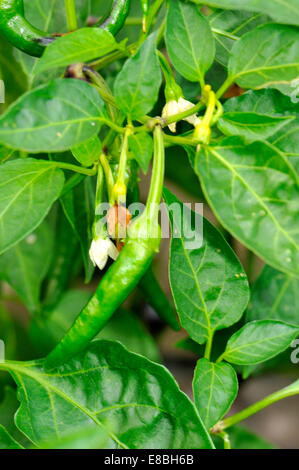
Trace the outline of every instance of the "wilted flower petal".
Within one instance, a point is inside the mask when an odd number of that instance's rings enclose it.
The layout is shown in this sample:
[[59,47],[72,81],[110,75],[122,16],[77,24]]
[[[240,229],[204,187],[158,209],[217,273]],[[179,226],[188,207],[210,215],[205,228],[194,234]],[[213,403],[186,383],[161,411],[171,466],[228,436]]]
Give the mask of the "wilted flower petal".
[[108,238],[102,239],[104,238],[100,238],[96,240],[92,240],[91,246],[89,252],[90,259],[92,260],[93,264],[98,266],[98,268],[102,270],[105,266],[108,260],[108,256],[115,260],[119,253],[116,247],[112,241]]

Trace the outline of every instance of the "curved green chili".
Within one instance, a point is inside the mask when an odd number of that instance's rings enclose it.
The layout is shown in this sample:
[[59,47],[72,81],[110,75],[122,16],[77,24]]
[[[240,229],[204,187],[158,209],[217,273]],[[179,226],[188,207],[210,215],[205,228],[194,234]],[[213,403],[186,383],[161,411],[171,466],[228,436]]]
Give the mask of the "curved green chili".
[[[56,39],[57,35],[51,35],[36,28],[28,21],[24,18],[24,9],[23,0],[0,0],[0,32],[12,45],[26,53],[33,56],[40,57],[44,51],[45,47]],[[130,5],[130,0],[115,0],[111,12],[108,17],[103,23],[99,23],[94,26],[108,30],[112,35],[116,34],[123,25],[128,14]]]
[[48,356],[45,361],[46,369],[52,369],[64,363],[69,359],[86,348],[90,342],[104,326],[116,310],[124,301],[136,286],[151,264],[152,259],[160,244],[160,229],[158,221],[159,204],[161,200],[164,174],[164,150],[162,130],[158,125],[154,131],[154,159],[150,190],[145,210],[132,224],[129,229],[128,239],[117,259],[103,277],[95,293],[79,315],[71,328],[60,342]]

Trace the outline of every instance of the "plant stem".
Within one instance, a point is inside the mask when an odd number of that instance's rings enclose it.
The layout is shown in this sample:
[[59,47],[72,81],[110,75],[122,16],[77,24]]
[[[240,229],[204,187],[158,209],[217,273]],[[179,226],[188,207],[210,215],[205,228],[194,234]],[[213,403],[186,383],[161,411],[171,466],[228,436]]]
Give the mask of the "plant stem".
[[206,344],[204,356],[206,359],[210,360],[212,345],[214,332],[210,332],[209,337]]
[[232,426],[258,412],[270,405],[282,399],[299,394],[299,380],[290,385],[272,394],[257,402],[249,407],[234,415],[223,420],[220,425],[222,430],[226,429],[231,426]]
[[103,152],[100,157],[100,162],[102,166],[104,171],[107,189],[109,201],[111,205],[113,203],[112,198],[113,200],[113,194],[114,178],[112,172],[109,162],[105,154]]
[[219,99],[232,84],[234,82],[234,78],[233,76],[229,76],[224,82],[221,86],[216,93],[216,98]]
[[220,35],[234,40],[238,40],[240,38],[228,32],[215,28],[211,28],[213,33]]
[[78,28],[76,11],[75,0],[65,0],[65,6],[67,21],[68,30],[71,31],[73,31],[77,29]]
[[125,174],[127,165],[128,151],[128,138],[131,133],[132,133],[132,129],[131,126],[127,126],[124,136],[121,153],[119,163],[118,175],[116,184],[124,184],[125,178]]
[[163,184],[164,178],[165,156],[164,148],[163,135],[161,126],[157,125],[154,129],[154,154],[152,174],[150,188],[148,196],[146,205],[146,209],[148,220],[153,221],[157,216],[162,195]]
[[69,164],[64,162],[50,161],[48,163],[59,168],[76,172],[84,175],[91,176],[95,175],[97,173],[97,169],[95,165],[93,168],[89,169],[77,166],[78,165]]

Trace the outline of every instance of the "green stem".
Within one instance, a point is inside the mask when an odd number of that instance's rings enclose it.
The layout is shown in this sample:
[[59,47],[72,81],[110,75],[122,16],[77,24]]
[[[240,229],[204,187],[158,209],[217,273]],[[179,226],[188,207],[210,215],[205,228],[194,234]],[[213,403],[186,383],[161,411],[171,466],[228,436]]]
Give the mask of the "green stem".
[[209,360],[210,360],[212,346],[213,340],[214,331],[210,332],[206,345],[205,350],[204,357]]
[[223,440],[224,444],[224,449],[231,449],[231,446],[229,437],[228,433],[227,433],[223,431],[224,432],[220,432],[219,435]]
[[73,31],[77,29],[78,28],[76,11],[75,0],[65,0],[65,6],[67,21],[68,30],[71,31]]
[[147,216],[148,220],[153,221],[157,216],[162,195],[164,176],[165,157],[163,135],[161,126],[157,125],[154,129],[154,154],[152,174],[150,188],[147,200],[146,207]]
[[240,38],[232,34],[222,30],[215,28],[211,28],[214,33],[222,36],[227,37],[234,40],[238,40]]
[[83,66],[83,71],[85,75],[89,78],[98,91],[101,97],[105,102],[107,106],[110,118],[114,121],[116,117],[115,109],[114,108],[118,109],[116,101],[109,87],[103,77],[97,72],[91,68],[87,66]]
[[119,162],[118,175],[116,184],[124,184],[125,180],[125,175],[127,166],[128,152],[128,138],[131,133],[132,133],[132,129],[129,125],[126,129],[124,136],[121,153]]
[[221,429],[222,430],[226,429],[240,422],[265,408],[274,403],[282,399],[299,394],[299,380],[286,387],[272,394],[257,402],[249,407],[234,415],[227,418],[220,423]]
[[108,160],[105,154],[103,152],[100,157],[100,162],[102,166],[104,171],[107,189],[108,194],[109,202],[112,206],[113,202],[113,193],[114,179],[110,165]]
[[66,163],[64,162],[50,161],[46,163],[51,164],[56,167],[59,168],[76,172],[84,175],[91,176],[95,175],[97,172],[97,168],[95,165],[93,168],[89,169]]
[[225,92],[232,84],[234,82],[234,78],[233,76],[229,76],[224,82],[221,86],[216,93],[216,98],[218,99],[222,98],[221,97]]

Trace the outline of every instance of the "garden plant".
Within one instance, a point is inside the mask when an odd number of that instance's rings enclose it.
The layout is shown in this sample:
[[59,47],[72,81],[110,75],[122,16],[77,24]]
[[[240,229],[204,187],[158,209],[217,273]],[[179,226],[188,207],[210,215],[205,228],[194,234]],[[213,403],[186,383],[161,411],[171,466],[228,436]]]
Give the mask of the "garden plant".
[[[246,430],[243,421],[278,401],[299,393],[298,367],[299,357],[299,159],[298,145],[299,1],[257,0],[113,0],[0,0],[0,71],[1,75],[0,160],[0,448],[175,449],[271,448],[271,444]],[[161,331],[174,329],[175,349],[196,356],[191,397],[182,391],[164,362],[157,344]],[[291,371],[294,381],[240,411],[231,410],[243,382],[275,370]],[[172,299],[166,294],[157,263],[164,269],[167,262]],[[156,315],[157,332],[141,306],[146,303]],[[203,202],[204,217],[199,208],[183,202]],[[170,224],[169,256],[166,262],[167,233]]]

